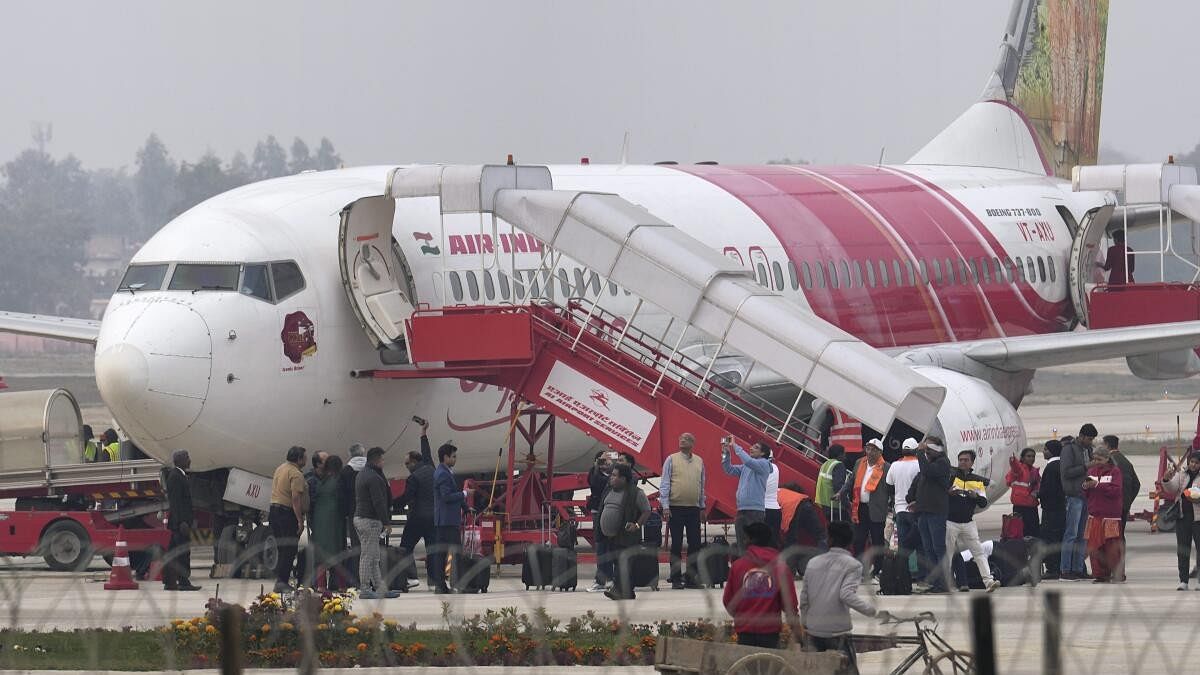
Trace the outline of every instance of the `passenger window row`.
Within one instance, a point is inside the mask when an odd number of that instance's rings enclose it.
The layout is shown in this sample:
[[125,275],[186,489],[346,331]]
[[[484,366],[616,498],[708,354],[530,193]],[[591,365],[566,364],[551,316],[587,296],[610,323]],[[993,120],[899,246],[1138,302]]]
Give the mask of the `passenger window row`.
[[513,276],[503,270],[474,270],[450,271],[446,273],[453,302],[461,303],[468,300],[472,302],[501,300],[506,302],[526,297],[526,288],[528,284],[528,297],[533,298],[543,297],[543,286],[552,293],[556,282],[562,298],[577,297],[600,298],[606,290],[609,296],[616,297],[620,292],[629,295],[629,291],[621,289],[611,281],[604,283],[596,272],[577,268],[570,271],[561,267],[556,270],[554,279],[550,281],[548,271],[520,270]]
[[[957,258],[906,260],[854,260],[802,261],[798,272],[794,263],[788,261],[788,275],[791,289],[887,288],[893,286],[933,285],[937,286],[1002,284],[1017,281],[1036,283],[1057,282],[1058,271],[1052,256],[1017,258]],[[760,262],[756,267],[756,278],[761,285],[770,286],[766,268]],[[775,288],[784,288],[783,272],[778,262],[773,262]]]

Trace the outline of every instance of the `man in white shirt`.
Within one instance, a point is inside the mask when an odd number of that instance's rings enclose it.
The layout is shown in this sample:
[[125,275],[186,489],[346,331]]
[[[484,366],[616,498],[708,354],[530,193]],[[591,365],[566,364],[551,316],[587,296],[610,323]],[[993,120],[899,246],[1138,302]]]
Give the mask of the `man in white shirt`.
[[915,438],[908,438],[902,443],[901,458],[890,465],[885,482],[893,488],[894,498],[894,517],[899,553],[903,558],[915,551],[920,553],[921,546],[920,535],[917,525],[917,514],[909,509],[907,498],[910,489],[919,474],[919,463],[916,457],[916,450],[919,445]]
[[778,548],[783,538],[781,531],[782,523],[782,510],[778,499],[780,471],[771,457],[771,472],[767,479],[764,497],[765,517],[765,522],[771,529],[774,547]]

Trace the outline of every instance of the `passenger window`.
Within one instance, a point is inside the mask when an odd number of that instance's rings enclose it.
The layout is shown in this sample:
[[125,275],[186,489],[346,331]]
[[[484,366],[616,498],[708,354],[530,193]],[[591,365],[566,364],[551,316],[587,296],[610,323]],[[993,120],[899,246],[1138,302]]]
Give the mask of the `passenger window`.
[[774,276],[775,286],[776,290],[782,290],[785,288],[782,267],[778,261],[772,261],[772,268]]
[[470,298],[473,302],[478,302],[480,295],[480,287],[474,271],[465,271],[464,274],[467,284],[468,291]]
[[761,286],[768,287],[768,280],[766,267],[761,263],[756,263],[756,277],[758,282]]
[[953,285],[955,282],[955,274],[954,265],[952,259],[948,258],[945,261],[945,281],[946,285]]
[[881,260],[878,261],[879,273],[879,280],[883,287],[889,287],[889,278],[887,266],[885,261]]
[[1024,263],[1018,258],[1014,258],[1014,267],[1016,268],[1017,278],[1020,281],[1026,281],[1026,277]]
[[986,258],[984,258],[980,267],[980,271],[983,275],[980,277],[983,281],[983,283],[990,283],[991,279],[990,272],[990,261]]
[[997,283],[1003,283],[1004,281],[1003,269],[999,258],[992,256],[992,262],[994,277]]
[[1031,283],[1038,281],[1038,277],[1035,268],[1033,257],[1026,257],[1026,263],[1028,278]]
[[200,290],[221,291],[233,291],[237,289],[240,270],[240,264],[177,264],[167,290],[196,291]]
[[1037,259],[1038,270],[1040,279],[1043,283],[1047,281],[1047,275],[1046,270],[1045,263],[1043,258],[1039,256]]
[[840,261],[840,275],[839,280],[842,288],[847,288],[851,287],[851,279],[849,269],[847,262],[844,259]]
[[833,260],[828,263],[828,274],[830,287],[835,289],[839,288],[839,282],[837,274],[836,264]]
[[573,276],[575,283],[576,292],[579,296],[586,297],[587,293],[587,280],[582,267],[573,269]]
[[305,288],[305,281],[298,265],[293,261],[271,263],[271,268],[275,297],[277,302],[297,293]]
[[495,299],[495,285],[491,273],[485,270],[482,274],[484,292],[487,300],[491,301]]
[[512,297],[514,301],[525,298],[525,288],[521,278],[521,270],[514,270],[511,277],[512,287]]
[[907,259],[904,261],[906,269],[908,285],[912,286],[916,285],[916,274],[914,269],[914,265],[912,261]]
[[464,298],[462,283],[458,273],[453,271],[447,273],[451,286],[452,296],[455,302],[462,302]]
[[926,260],[922,259],[919,261],[920,279],[922,284],[928,285],[930,281],[929,270]]
[[147,291],[160,290],[168,268],[168,264],[157,264],[153,265],[130,265],[118,287],[118,290]]
[[497,280],[500,292],[500,297],[506,301],[510,299],[510,286],[508,277],[504,271],[500,270],[497,273]]
[[867,280],[867,284],[872,288],[876,287],[876,281],[873,264],[868,260],[865,266]]
[[530,270],[528,275],[529,291],[529,298],[541,298],[541,286],[539,277],[536,270]]
[[798,290],[800,286],[796,267],[793,261],[788,261],[788,269],[790,280],[792,290]]
[[817,286],[822,289],[826,288],[826,281],[824,273],[824,265],[818,262],[815,262],[812,269],[814,274],[816,285]]
[[853,287],[863,287],[864,285],[861,266],[858,260],[854,260],[851,264],[852,277],[851,278]]
[[940,285],[943,283],[941,267],[940,260],[936,258],[932,260],[933,277],[936,285]]
[[1052,256],[1047,256],[1047,266],[1049,274],[1049,279],[1051,283],[1056,283],[1056,272],[1054,262]]
[[559,268],[558,273],[559,285],[563,299],[571,297],[571,288],[570,279],[567,271],[563,268]]
[[813,289],[813,281],[812,272],[807,261],[801,263],[801,269],[803,280],[803,285],[805,289]]
[[615,283],[610,281],[608,284],[609,292],[611,296],[616,297],[618,293],[618,289]]
[[269,302],[272,301],[268,268],[267,264],[248,264],[243,267],[242,279],[240,287],[240,293]]
[[897,286],[902,286],[904,283],[900,261],[896,259],[893,259],[892,264],[892,276]]

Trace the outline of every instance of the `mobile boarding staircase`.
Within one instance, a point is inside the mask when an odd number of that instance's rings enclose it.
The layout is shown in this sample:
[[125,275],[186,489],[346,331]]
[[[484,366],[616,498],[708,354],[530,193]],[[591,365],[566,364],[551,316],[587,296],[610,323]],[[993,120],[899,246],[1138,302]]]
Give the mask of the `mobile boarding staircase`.
[[[945,394],[943,389],[784,297],[756,283],[753,274],[686,233],[615,194],[554,190],[547,166],[427,166],[393,170],[387,190],[392,198],[440,197],[441,212],[491,214],[494,229],[499,219],[538,238],[546,246],[543,261],[555,266],[566,256],[639,298],[632,317],[617,317],[593,303],[573,298],[561,306],[542,300],[499,306],[453,306],[417,309],[405,324],[411,366],[357,372],[355,376],[381,378],[459,378],[501,386],[613,448],[635,454],[639,464],[654,470],[676,449],[679,435],[688,431],[696,437],[695,453],[705,461],[709,509],[731,518],[736,512],[736,480],[721,471],[720,438],[730,434],[743,446],[763,440],[775,447],[781,485],[795,481],[811,492],[821,461],[818,435],[795,415],[804,391],[830,403],[873,428],[887,430],[896,418],[920,430],[932,426]],[[744,354],[797,386],[800,392],[787,412],[713,375],[713,363],[724,348]],[[650,304],[684,325],[672,346],[633,326],[637,313]],[[706,365],[679,352],[686,334],[720,344]]]

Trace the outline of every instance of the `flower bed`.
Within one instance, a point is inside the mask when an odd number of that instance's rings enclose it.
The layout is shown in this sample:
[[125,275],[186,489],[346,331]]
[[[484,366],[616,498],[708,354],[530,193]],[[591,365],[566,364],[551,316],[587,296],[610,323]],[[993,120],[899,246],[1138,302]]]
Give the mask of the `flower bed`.
[[190,655],[194,667],[207,667],[217,662],[223,631],[222,618],[231,609],[241,620],[240,638],[247,667],[292,667],[300,663],[307,640],[323,667],[383,666],[544,665],[607,665],[652,664],[658,636],[672,635],[709,640],[734,640],[728,623],[718,624],[704,620],[647,624],[627,624],[589,612],[564,623],[551,617],[542,609],[535,610],[531,616],[509,607],[456,621],[451,619],[444,604],[445,629],[420,631],[415,625],[405,627],[378,614],[359,616],[352,612],[354,593],[317,595],[303,590],[294,595],[265,594],[246,609],[213,598],[204,617],[176,621],[160,631],[173,634],[177,653]]

